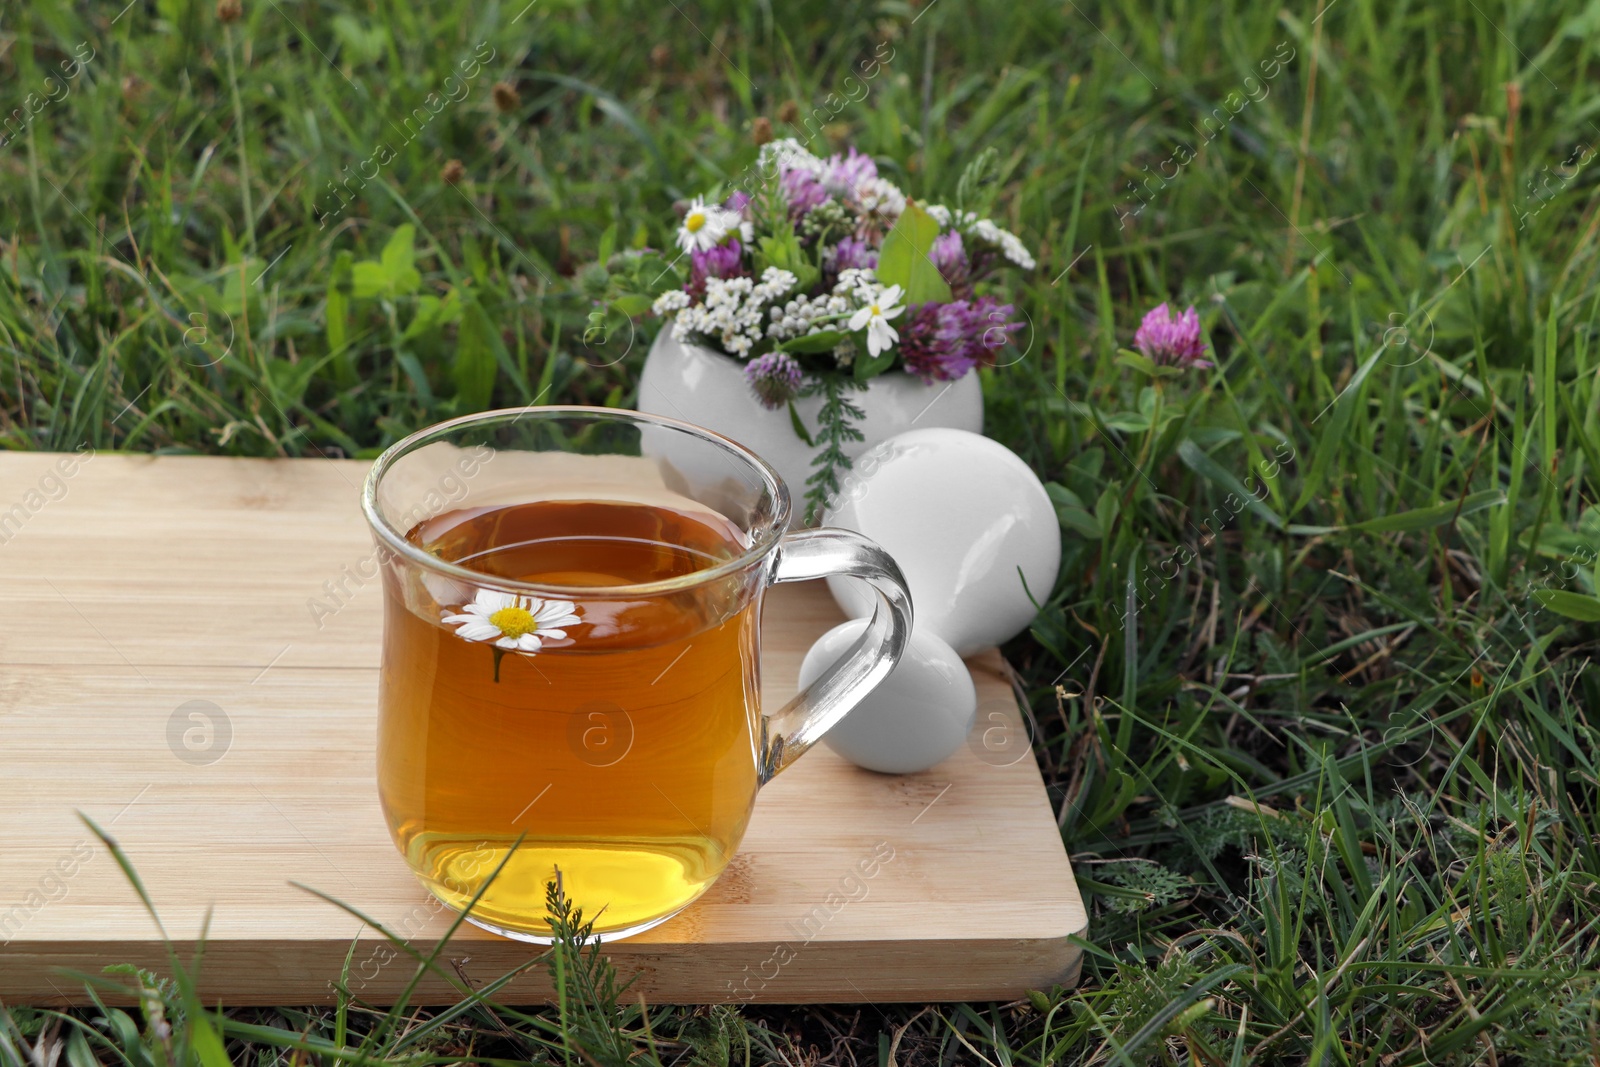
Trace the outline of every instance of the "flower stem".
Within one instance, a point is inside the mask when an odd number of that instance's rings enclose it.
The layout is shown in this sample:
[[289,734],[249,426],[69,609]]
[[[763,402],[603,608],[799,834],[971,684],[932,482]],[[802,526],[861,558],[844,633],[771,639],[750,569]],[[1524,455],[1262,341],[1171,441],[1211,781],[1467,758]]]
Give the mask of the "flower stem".
[[247,134],[235,63],[231,25],[224,23],[223,27],[228,61],[228,72],[235,122],[239,139],[238,145],[240,165],[240,175],[247,250],[251,255],[256,252],[255,222],[252,201],[250,172],[247,148]]

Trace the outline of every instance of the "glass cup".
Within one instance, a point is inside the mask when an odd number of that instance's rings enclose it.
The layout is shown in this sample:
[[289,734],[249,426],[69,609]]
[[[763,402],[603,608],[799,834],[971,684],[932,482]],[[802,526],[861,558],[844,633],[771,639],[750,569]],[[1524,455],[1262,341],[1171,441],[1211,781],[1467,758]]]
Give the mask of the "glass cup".
[[[417,432],[384,452],[366,479],[362,506],[379,548],[385,603],[378,728],[378,778],[381,801],[394,841],[426,888],[479,926],[513,938],[547,943],[546,886],[553,881],[607,939],[634,935],[671,918],[714,883],[740,844],[759,787],[792,763],[889,674],[909,640],[912,606],[901,572],[884,550],[855,532],[833,529],[791,531],[790,493],[770,465],[732,440],[680,421],[600,407],[532,407],[466,416]],[[760,707],[759,644],[762,595],[769,584],[836,575],[859,577],[878,594],[871,621],[848,655],[804,691],[770,715]]]

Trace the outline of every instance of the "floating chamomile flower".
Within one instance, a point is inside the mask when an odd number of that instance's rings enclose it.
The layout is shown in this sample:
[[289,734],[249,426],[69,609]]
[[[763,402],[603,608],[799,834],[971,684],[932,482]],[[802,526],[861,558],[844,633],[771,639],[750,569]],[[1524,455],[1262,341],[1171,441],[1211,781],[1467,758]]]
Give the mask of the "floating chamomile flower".
[[472,602],[464,605],[460,613],[453,613],[446,609],[441,612],[442,622],[457,627],[456,636],[469,641],[491,643],[499,649],[530,654],[539,652],[543,640],[563,640],[567,635],[561,627],[582,622],[572,602],[509,594],[487,589],[479,589]]

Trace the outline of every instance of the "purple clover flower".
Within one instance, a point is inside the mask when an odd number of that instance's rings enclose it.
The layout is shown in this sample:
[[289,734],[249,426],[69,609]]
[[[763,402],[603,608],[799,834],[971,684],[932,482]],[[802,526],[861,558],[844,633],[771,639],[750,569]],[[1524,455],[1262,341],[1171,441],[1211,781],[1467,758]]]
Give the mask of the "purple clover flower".
[[947,304],[925,303],[914,309],[910,321],[901,331],[901,346],[907,370],[928,381],[960,379],[976,365],[993,365],[997,350],[1009,342],[1011,333],[1022,328],[1023,323],[1011,321],[1015,308],[986,295],[972,300],[957,300]]
[[869,156],[861,153],[852,146],[846,155],[835,154],[827,160],[822,175],[821,183],[829,194],[838,197],[851,196],[864,181],[878,177],[875,161]]
[[736,237],[726,243],[706,250],[691,252],[691,272],[690,283],[686,288],[694,292],[703,291],[706,278],[728,278],[744,273],[742,258],[742,246]]
[[1196,309],[1192,305],[1180,316],[1174,317],[1167,303],[1163,302],[1145,315],[1135,335],[1133,346],[1158,365],[1170,365],[1188,369],[1204,369],[1212,367],[1213,363],[1204,358],[1206,350]]
[[929,257],[953,291],[961,295],[970,295],[971,265],[966,254],[960,232],[952,231],[936,238],[929,252]]
[[746,380],[762,405],[770,411],[781,407],[798,394],[802,380],[802,370],[797,361],[788,353],[773,351],[757,357],[746,364],[745,371]]
[[868,246],[864,240],[849,235],[840,239],[832,250],[830,267],[835,274],[848,269],[876,268],[878,261],[878,251]]
[[828,192],[812,173],[803,170],[792,169],[783,171],[780,181],[781,186],[787,200],[791,217],[797,220],[830,198]]

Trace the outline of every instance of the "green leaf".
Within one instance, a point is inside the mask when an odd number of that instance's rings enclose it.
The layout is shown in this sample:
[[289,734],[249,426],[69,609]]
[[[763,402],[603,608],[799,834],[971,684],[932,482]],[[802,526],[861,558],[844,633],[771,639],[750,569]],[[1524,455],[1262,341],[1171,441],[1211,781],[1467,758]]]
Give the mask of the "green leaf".
[[418,298],[416,310],[403,335],[403,339],[410,340],[429,331],[461,320],[462,308],[458,290],[451,289],[443,300],[430,294],[424,294]]
[[351,269],[352,291],[354,296],[360,299],[370,299],[381,296],[390,298],[414,293],[421,287],[421,276],[414,266],[414,227],[408,223],[397,228],[384,248],[378,261],[364,260],[354,263]]
[[[1586,432],[1570,433],[1570,439],[1575,440],[1583,455],[1588,468],[1586,476],[1592,480],[1600,470],[1600,441],[1593,440],[1593,435]],[[1586,419],[1580,410],[1581,400],[1574,399],[1574,390],[1563,389],[1557,391],[1572,426],[1583,427]]]
[[1151,428],[1151,424],[1148,418],[1130,412],[1117,414],[1103,420],[1105,425],[1109,428],[1124,432],[1143,432]]
[[354,64],[375,62],[383,53],[388,39],[387,31],[381,22],[365,23],[348,14],[338,14],[331,21],[332,28],[342,47],[343,58]]
[[1547,607],[1561,615],[1583,622],[1600,622],[1600,598],[1562,590],[1541,589],[1533,593],[1534,598]]
[[1146,356],[1136,351],[1125,349],[1119,349],[1115,362],[1151,377],[1171,378],[1187,373],[1182,367],[1158,365]]
[[852,367],[853,376],[857,382],[865,382],[891,368],[899,353],[897,349],[892,347],[874,356],[858,355]]
[[1548,471],[1553,469],[1556,452],[1561,443],[1558,433],[1558,407],[1557,403],[1558,353],[1557,317],[1552,309],[1545,323],[1545,339],[1543,359],[1536,363],[1535,378],[1540,387],[1541,405],[1541,441],[1543,468]]
[[1505,503],[1506,497],[1503,491],[1492,489],[1475,492],[1460,500],[1442,502],[1438,504],[1342,526],[1319,526],[1291,525],[1286,529],[1290,534],[1315,535],[1342,532],[1380,533],[1387,532],[1407,532],[1445,525],[1458,516],[1465,516]]
[[318,364],[312,360],[293,362],[278,357],[270,357],[264,361],[263,368],[266,376],[271,384],[279,402],[298,404],[302,399]]
[[260,278],[267,264],[255,257],[246,257],[241,261],[229,264],[222,274],[222,288],[220,310],[230,316],[236,317],[244,313],[247,307],[261,291],[260,287],[252,284],[254,280]]
[[651,308],[653,301],[649,296],[642,294],[624,294],[611,301],[611,307],[620,314],[632,318],[644,313]]
[[410,224],[404,224],[396,229],[381,254],[381,263],[392,293],[398,295],[405,295],[416,292],[421,284],[421,276],[414,266],[414,242],[415,228]]
[[1108,535],[1114,526],[1120,510],[1120,501],[1118,497],[1118,486],[1110,485],[1105,488],[1096,502],[1095,513],[1096,522],[1103,536]]
[[215,1029],[205,1013],[199,1013],[190,1018],[190,1044],[203,1067],[233,1067],[226,1054],[225,1048]]
[[1285,520],[1248,490],[1233,473],[1220,466],[1214,459],[1191,440],[1185,439],[1177,448],[1179,457],[1191,470],[1222,487],[1241,499],[1241,506],[1248,509],[1279,531],[1285,528]]
[[1074,531],[1088,539],[1099,539],[1102,535],[1100,525],[1078,495],[1066,487],[1052,481],[1044,486],[1054,506],[1061,525]]
[[769,265],[796,274],[797,281],[794,291],[805,292],[819,279],[820,273],[806,255],[797,236],[791,227],[784,232],[761,238],[753,255],[754,272],[759,276]]
[[825,330],[817,333],[789,339],[777,346],[777,350],[793,354],[812,354],[830,351],[848,336],[846,332],[838,330]]
[[413,353],[405,348],[397,347],[393,354],[393,358],[411,382],[418,398],[426,406],[431,406],[434,402],[434,395],[427,371]]
[[82,1030],[74,1029],[69,1032],[66,1043],[66,1059],[69,1067],[100,1067],[99,1062],[95,1057]]
[[948,302],[953,298],[949,287],[929,257],[934,241],[939,235],[939,224],[914,202],[910,202],[881,245],[876,275],[884,286],[901,285],[905,304],[914,305],[929,302]]
[[1138,352],[1126,349],[1119,349],[1115,362],[1149,375],[1155,375],[1158,369],[1156,364],[1146,356]]
[[815,442],[803,422],[792,400],[787,405],[793,429],[797,436],[805,443],[808,448],[815,448]]
[[[138,1028],[126,1011],[112,1008],[105,1015],[106,1028],[112,1032],[116,1042],[126,1049],[132,1049],[140,1044]],[[106,967],[106,973],[114,973],[113,967]],[[136,968],[133,975],[137,979]]]
[[496,363],[489,337],[492,327],[481,307],[473,300],[464,313],[457,335],[457,349],[452,367],[452,378],[456,386],[457,412],[462,414],[487,408],[491,399],[496,373]]
[[430,294],[426,294],[418,298],[413,316],[402,336],[409,341],[432,328],[436,323],[441,302],[439,298]]
[[487,284],[490,267],[476,241],[467,239],[461,242],[461,252],[463,260],[468,272],[479,285]]
[[351,283],[351,258],[348,251],[341,251],[336,258],[329,278],[325,309],[325,333],[330,351],[337,352],[345,348],[348,342],[349,294]]
[[[1320,489],[1347,434],[1352,416],[1362,394],[1365,380],[1386,350],[1381,347],[1362,363],[1345,388],[1332,403],[1332,417],[1321,435],[1299,497],[1290,510],[1291,514],[1300,512]],[[1320,415],[1312,420],[1313,426],[1319,421]]]
[[389,278],[382,265],[375,261],[364,260],[353,263],[351,275],[353,295],[359,299],[371,299],[389,291]]

